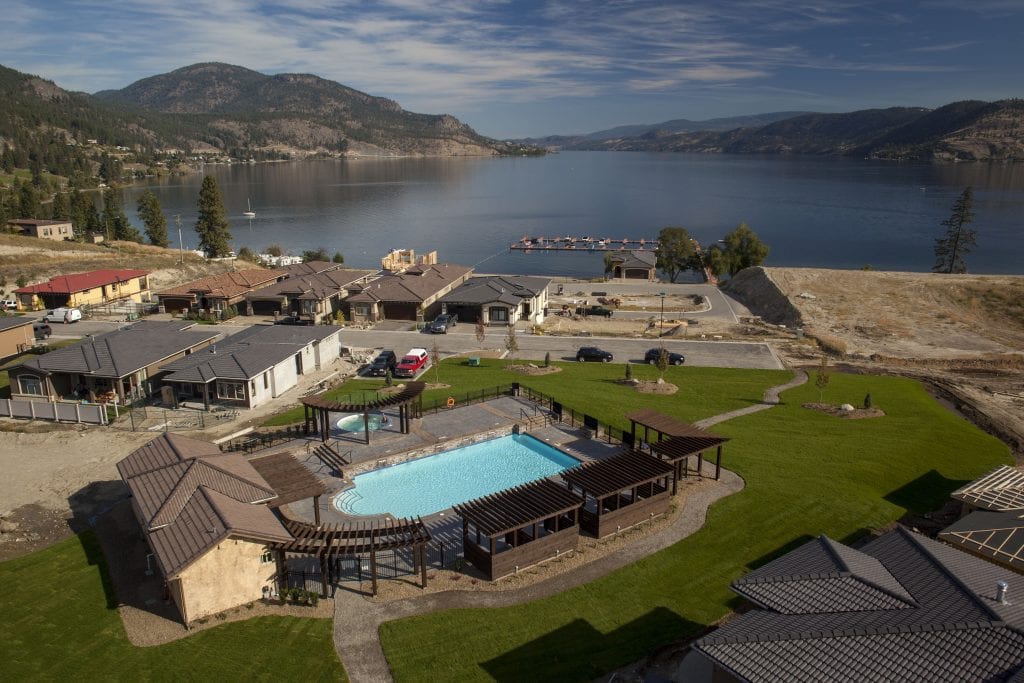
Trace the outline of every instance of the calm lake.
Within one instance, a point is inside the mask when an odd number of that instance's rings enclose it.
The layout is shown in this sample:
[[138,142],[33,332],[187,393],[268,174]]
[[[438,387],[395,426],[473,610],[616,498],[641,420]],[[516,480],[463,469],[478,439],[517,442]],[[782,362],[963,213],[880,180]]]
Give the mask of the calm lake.
[[[319,247],[342,252],[351,267],[379,267],[379,258],[394,247],[439,252],[439,260],[476,266],[478,272],[496,272],[600,276],[601,253],[511,253],[507,245],[527,235],[652,239],[665,225],[683,226],[706,247],[745,220],[772,249],[767,265],[928,271],[933,264],[933,244],[963,187],[973,185],[978,246],[966,260],[971,273],[1024,273],[1024,165],[956,164],[936,165],[837,159],[605,152],[568,152],[541,158],[464,158],[337,160],[205,167],[218,179],[229,215],[236,250],[246,245],[257,252],[276,242],[293,253]],[[138,195],[148,186],[156,192],[169,219],[171,242],[178,244],[173,215],[180,214],[185,248],[196,248],[196,208],[201,174],[145,182],[125,190],[126,209],[133,220]],[[248,200],[258,216],[250,221],[243,216]]]

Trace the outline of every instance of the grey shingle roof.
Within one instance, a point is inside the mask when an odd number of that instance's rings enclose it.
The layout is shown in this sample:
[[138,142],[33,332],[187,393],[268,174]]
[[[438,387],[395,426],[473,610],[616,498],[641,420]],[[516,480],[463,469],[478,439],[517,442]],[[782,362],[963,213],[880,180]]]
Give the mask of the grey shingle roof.
[[950,495],[954,498],[979,508],[996,511],[1024,510],[1024,469],[1002,465],[976,480],[955,491]]
[[310,344],[320,342],[340,332],[339,327],[327,326],[254,325],[230,337],[223,343],[203,349],[166,365],[163,369],[169,372],[162,379],[169,382],[193,382],[206,383],[217,379],[246,380],[254,378],[263,372],[290,358]]
[[2,316],[0,319],[0,331],[4,331],[25,325],[31,324],[35,321],[33,318],[26,316]]
[[453,291],[441,298],[442,302],[454,304],[479,305],[495,302],[517,305],[524,298],[534,297],[548,287],[551,281],[549,278],[522,276],[482,276],[471,278],[457,287]]
[[978,511],[973,512],[946,528],[939,534],[939,538],[948,543],[993,561],[1010,566],[1020,572],[1024,572],[1024,514],[1019,510],[1004,512]]
[[656,266],[657,259],[656,254],[652,251],[617,251],[610,255],[611,259],[619,263],[626,268],[652,268]]
[[[1006,570],[900,528],[865,545],[859,553],[830,541],[815,540],[757,570],[755,579],[743,578],[735,588],[742,594],[760,582],[779,585],[777,600],[789,608],[798,608],[797,597],[806,596],[806,574],[819,572],[830,564],[846,566],[854,577],[870,576],[872,583],[885,583],[879,565],[914,601],[898,610],[883,605],[873,609],[818,612],[819,604],[811,604],[811,611],[784,613],[771,608],[746,612],[693,645],[696,650],[745,681],[808,681],[829,680],[876,681],[1005,680],[1024,666],[1024,608],[994,602],[995,582]],[[785,585],[792,584],[794,595],[783,595]]]
[[271,299],[284,296],[295,298],[325,299],[340,292],[345,292],[347,287],[373,274],[375,271],[363,270],[336,270],[314,273],[296,274],[274,284],[259,289],[246,295],[247,300]]
[[165,576],[169,578],[190,564],[223,539],[231,536],[262,540],[289,540],[290,536],[265,503],[277,495],[259,473],[239,454],[223,454],[212,444],[167,433],[139,448],[118,463],[118,469],[133,496],[135,513],[148,537]]
[[24,366],[47,372],[61,372],[85,374],[101,377],[118,378],[127,376],[137,371],[217,337],[219,333],[211,330],[193,329],[194,323],[183,321],[155,322],[144,321],[121,329],[84,340],[77,344],[59,349],[25,362]]

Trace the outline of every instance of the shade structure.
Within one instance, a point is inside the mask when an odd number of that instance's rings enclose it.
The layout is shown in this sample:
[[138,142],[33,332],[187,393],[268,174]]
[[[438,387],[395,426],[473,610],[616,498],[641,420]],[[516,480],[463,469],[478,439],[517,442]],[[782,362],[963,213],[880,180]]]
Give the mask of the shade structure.
[[395,407],[399,407],[399,431],[404,434],[410,433],[411,418],[421,415],[420,399],[427,385],[423,382],[407,382],[400,392],[358,403],[343,403],[327,398],[325,393],[300,398],[304,408],[306,434],[318,427],[323,443],[329,440],[329,421],[328,414],[332,412],[347,413],[362,413],[364,421],[363,437],[366,444],[370,443],[369,413]]

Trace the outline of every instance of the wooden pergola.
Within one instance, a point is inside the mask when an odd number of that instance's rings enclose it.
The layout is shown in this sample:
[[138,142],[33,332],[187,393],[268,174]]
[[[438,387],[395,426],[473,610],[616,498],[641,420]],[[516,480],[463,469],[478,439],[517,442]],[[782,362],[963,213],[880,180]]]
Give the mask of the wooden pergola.
[[319,429],[322,441],[326,443],[329,439],[330,427],[329,413],[362,413],[364,421],[364,436],[366,445],[370,443],[369,415],[371,411],[379,411],[397,406],[399,410],[399,428],[401,433],[406,434],[410,432],[411,419],[422,414],[421,396],[427,385],[422,382],[408,382],[400,392],[361,403],[342,403],[328,399],[324,393],[301,398],[304,410],[305,433],[310,433],[315,430]]
[[[703,476],[704,452],[716,448],[715,467],[715,479],[719,480],[721,471],[722,445],[729,439],[675,419],[650,409],[642,409],[625,415],[631,421],[631,433],[635,444],[638,425],[643,427],[643,439],[656,456],[673,464],[676,480],[689,476],[689,456],[697,455],[697,467],[695,473],[699,476]],[[649,438],[651,430],[657,433],[657,438],[653,443]]]
[[493,580],[576,548],[578,541],[578,513],[582,500],[564,487],[548,479],[542,479],[456,505],[453,510],[463,519],[463,547],[464,557]]
[[320,524],[320,509],[319,504],[320,496],[329,492],[325,484],[289,452],[279,452],[274,454],[249,460],[249,462],[277,493],[277,497],[268,501],[267,505],[273,508],[312,497],[316,523]]
[[579,467],[563,471],[560,475],[571,491],[580,493],[585,500],[580,513],[580,527],[600,538],[665,512],[670,505],[671,491],[675,490],[675,468],[670,464],[641,451],[633,450],[623,452],[606,459],[585,463]]
[[320,566],[322,594],[326,598],[328,594],[328,585],[336,579],[334,575],[335,560],[342,557],[369,553],[372,581],[372,593],[376,596],[378,587],[376,552],[386,550],[398,550],[411,548],[413,552],[414,571],[419,570],[422,588],[427,586],[426,557],[426,545],[431,539],[429,531],[419,517],[398,519],[384,518],[361,522],[315,525],[285,518],[284,526],[293,537],[292,541],[271,543],[270,547],[275,551],[278,575],[283,576],[285,569],[285,553],[307,554],[317,558]]

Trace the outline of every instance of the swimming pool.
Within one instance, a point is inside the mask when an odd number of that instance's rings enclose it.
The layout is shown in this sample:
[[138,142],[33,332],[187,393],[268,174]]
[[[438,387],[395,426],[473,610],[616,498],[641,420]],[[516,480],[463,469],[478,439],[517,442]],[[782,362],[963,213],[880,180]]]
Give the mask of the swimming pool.
[[456,504],[554,474],[579,465],[579,461],[529,435],[510,435],[470,445],[355,476],[355,487],[339,493],[333,501],[337,509],[347,514],[370,515],[389,513],[397,517],[421,516],[444,510]]
[[[366,423],[362,414],[349,414],[337,420],[332,430],[344,433],[354,432],[361,433],[365,431]],[[370,431],[376,431],[381,428],[382,418],[382,413],[371,413],[369,416],[369,425]]]

